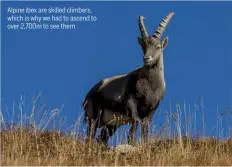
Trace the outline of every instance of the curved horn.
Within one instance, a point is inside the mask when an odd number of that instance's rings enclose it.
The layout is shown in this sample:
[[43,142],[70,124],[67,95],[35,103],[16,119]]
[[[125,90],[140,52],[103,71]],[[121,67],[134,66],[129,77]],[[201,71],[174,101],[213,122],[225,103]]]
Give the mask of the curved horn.
[[173,13],[169,13],[162,21],[159,25],[159,26],[156,31],[152,36],[157,38],[160,39],[162,35],[166,28],[166,27],[173,16],[175,14],[172,12]]
[[149,36],[147,32],[143,21],[145,18],[144,16],[139,16],[139,26],[142,38],[144,39],[148,37]]

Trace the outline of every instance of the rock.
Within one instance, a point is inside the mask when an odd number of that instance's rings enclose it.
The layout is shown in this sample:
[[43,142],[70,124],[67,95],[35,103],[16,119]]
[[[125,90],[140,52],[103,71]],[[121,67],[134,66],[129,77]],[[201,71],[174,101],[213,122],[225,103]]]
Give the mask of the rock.
[[139,151],[139,149],[138,148],[131,145],[125,144],[121,144],[123,145],[118,145],[114,147],[113,146],[113,150],[117,153],[121,154],[122,153],[133,153]]

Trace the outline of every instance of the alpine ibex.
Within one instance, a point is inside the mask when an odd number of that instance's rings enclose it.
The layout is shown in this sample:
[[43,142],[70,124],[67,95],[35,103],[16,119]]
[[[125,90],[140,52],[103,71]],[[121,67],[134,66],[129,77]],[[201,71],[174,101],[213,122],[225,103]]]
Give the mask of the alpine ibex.
[[135,131],[139,122],[142,126],[141,130],[143,139],[147,139],[148,135],[148,130],[149,124],[155,111],[163,97],[165,92],[164,68],[163,61],[163,49],[167,46],[168,40],[167,36],[163,41],[161,37],[166,27],[174,14],[175,13],[171,13],[165,17],[159,25],[155,33],[151,36],[148,35],[144,25],[144,16],[139,16],[139,26],[142,38],[138,37],[138,41],[142,48],[144,54],[143,59],[144,65],[141,67],[125,75],[120,75],[105,79],[102,80],[93,87],[88,93],[83,103],[83,106],[85,110],[85,122],[88,118],[88,137],[93,139],[97,128],[103,127],[100,135],[99,141],[107,143],[109,137],[113,135],[117,128],[121,125],[130,123],[132,124],[128,138],[129,141],[134,141],[135,137]]

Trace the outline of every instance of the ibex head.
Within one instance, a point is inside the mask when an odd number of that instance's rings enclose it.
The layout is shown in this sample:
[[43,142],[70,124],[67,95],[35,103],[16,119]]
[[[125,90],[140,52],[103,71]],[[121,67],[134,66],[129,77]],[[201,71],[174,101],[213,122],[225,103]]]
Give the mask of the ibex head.
[[151,36],[149,36],[144,25],[144,21],[143,23],[144,18],[143,16],[139,16],[139,26],[141,33],[141,37],[143,38],[138,37],[139,44],[140,44],[143,50],[144,54],[143,60],[145,66],[153,66],[162,55],[163,57],[163,49],[167,46],[168,40],[167,36],[164,40],[161,41],[161,37],[165,29],[172,17],[173,17],[174,13],[169,13],[169,15],[165,17],[159,25],[155,33]]

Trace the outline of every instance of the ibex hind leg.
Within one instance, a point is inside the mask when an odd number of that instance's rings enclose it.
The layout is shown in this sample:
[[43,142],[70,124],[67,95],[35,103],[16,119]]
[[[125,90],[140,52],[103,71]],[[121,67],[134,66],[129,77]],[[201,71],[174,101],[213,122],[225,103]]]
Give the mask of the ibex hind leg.
[[95,137],[97,129],[98,128],[102,127],[103,125],[102,121],[101,120],[101,115],[102,111],[100,107],[98,109],[98,115],[96,119],[89,119],[88,123],[88,127],[87,138],[88,140],[92,140],[93,141]]
[[95,124],[96,120],[95,114],[96,112],[94,111],[96,111],[94,107],[93,102],[91,99],[88,99],[87,103],[86,101],[85,109],[86,115],[85,117],[87,121],[88,119],[87,139],[86,137],[87,141],[92,140],[94,139],[96,128],[96,122]]
[[99,143],[103,144],[107,146],[108,139],[114,134],[117,129],[117,126],[111,125],[105,125],[102,129],[101,133],[97,138],[98,143]]
[[87,139],[86,137],[87,142],[92,141],[93,141],[95,136],[96,130],[96,123],[94,122],[97,122],[93,119],[88,119],[88,124],[87,135]]

